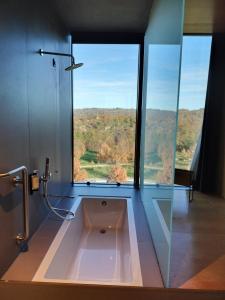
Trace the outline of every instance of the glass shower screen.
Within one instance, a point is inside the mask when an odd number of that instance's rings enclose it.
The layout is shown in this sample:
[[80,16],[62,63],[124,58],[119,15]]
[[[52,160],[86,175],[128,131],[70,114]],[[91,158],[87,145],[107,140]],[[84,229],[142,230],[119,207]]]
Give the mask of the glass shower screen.
[[142,131],[141,158],[141,190],[142,198],[158,259],[165,287],[169,285],[170,250],[171,246],[172,207],[173,195],[174,168],[176,145],[176,136],[179,90],[181,51],[183,31],[183,20],[184,2],[181,0],[155,0],[151,12],[149,23],[145,36],[144,45],[144,69],[143,92]]

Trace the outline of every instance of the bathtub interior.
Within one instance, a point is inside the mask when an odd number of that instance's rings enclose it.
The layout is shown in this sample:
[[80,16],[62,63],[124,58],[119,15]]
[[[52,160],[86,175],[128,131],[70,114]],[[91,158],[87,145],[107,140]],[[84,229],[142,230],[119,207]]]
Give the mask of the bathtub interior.
[[[139,260],[137,247],[137,242],[133,231],[136,228],[131,228],[128,218],[132,217],[130,210],[128,210],[128,204],[127,199],[91,198],[83,198],[76,204],[75,213],[75,219],[69,222],[65,221],[52,244],[44,260],[36,274],[33,280],[40,281],[41,273],[44,281],[51,281],[95,283],[101,283],[133,285],[141,285]],[[132,247],[135,241],[136,247]]]

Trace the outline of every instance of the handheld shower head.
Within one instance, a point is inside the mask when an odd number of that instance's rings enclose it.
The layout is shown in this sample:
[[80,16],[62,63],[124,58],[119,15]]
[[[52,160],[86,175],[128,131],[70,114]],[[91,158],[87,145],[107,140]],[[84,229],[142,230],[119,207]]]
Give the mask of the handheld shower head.
[[42,177],[41,175],[41,180],[43,184],[43,193],[44,197],[47,197],[48,191],[47,193],[48,186],[48,182],[50,178],[50,174],[51,176],[49,169],[49,159],[47,156],[45,163],[45,171],[43,175]]
[[49,160],[50,162],[49,158],[46,158],[45,169],[45,171],[44,176],[46,180],[48,180],[50,176],[49,165]]

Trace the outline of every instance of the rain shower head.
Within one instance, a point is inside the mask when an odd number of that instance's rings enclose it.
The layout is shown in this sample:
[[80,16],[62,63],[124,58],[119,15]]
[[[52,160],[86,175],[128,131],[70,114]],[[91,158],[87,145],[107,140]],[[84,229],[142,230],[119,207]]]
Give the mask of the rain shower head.
[[84,65],[83,64],[83,63],[74,64],[76,63],[73,64],[70,66],[66,68],[65,67],[65,71],[71,71]]
[[71,71],[80,67],[83,66],[83,63],[80,63],[76,64],[75,61],[74,56],[70,54],[61,53],[55,52],[50,52],[44,51],[41,49],[40,48],[38,52],[42,57],[45,54],[49,55],[53,55],[62,56],[71,57],[71,61],[72,61],[71,65],[66,68],[65,67],[65,71]]
[[80,63],[76,64],[73,55],[72,57],[72,64],[66,68],[65,67],[65,71],[71,71],[80,67],[83,66],[83,63]]

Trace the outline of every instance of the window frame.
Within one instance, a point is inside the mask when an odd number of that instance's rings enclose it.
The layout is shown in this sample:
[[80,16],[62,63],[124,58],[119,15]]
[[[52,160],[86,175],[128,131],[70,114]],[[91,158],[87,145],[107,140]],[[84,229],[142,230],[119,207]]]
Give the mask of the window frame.
[[139,190],[140,186],[140,158],[141,136],[142,112],[142,89],[143,77],[144,55],[144,34],[136,33],[135,34],[123,32],[124,33],[106,33],[72,32],[72,38],[71,51],[73,54],[73,44],[115,44],[122,45],[126,44],[130,45],[135,44],[139,46],[138,60],[137,81],[137,91],[136,114],[135,143],[134,170],[134,179],[133,184],[124,183],[120,184],[109,184],[102,182],[103,183],[77,182],[73,182],[74,158],[74,130],[73,113],[74,109],[73,88],[73,75],[71,75],[72,105],[72,119],[71,117],[72,125],[72,184],[77,185],[105,186],[120,186],[133,187]]

